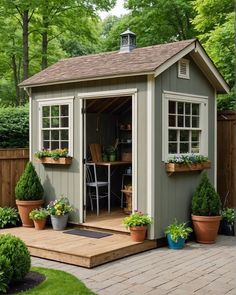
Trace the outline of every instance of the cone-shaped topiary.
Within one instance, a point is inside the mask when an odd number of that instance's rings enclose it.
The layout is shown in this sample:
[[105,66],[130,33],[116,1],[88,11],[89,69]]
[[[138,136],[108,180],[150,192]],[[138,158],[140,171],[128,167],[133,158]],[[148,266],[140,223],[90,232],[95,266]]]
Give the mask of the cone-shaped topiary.
[[30,162],[29,161],[22,175],[16,185],[15,190],[16,199],[19,200],[26,200],[24,201],[31,200],[39,200],[43,198],[43,195],[44,191],[39,178],[32,163]]
[[209,180],[206,172],[204,172],[201,179],[199,186],[197,188],[192,200],[192,213],[193,215],[204,216],[216,216],[220,215],[221,203],[220,197],[219,196],[212,184],[211,184]]

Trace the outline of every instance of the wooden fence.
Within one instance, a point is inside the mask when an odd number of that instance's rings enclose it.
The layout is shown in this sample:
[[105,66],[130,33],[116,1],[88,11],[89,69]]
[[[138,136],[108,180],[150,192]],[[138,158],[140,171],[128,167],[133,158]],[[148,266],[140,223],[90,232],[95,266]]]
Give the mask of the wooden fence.
[[29,159],[29,149],[0,149],[0,207],[8,206],[15,207],[15,186],[25,167]]
[[217,187],[223,203],[226,201],[225,205],[231,207],[236,207],[236,153],[236,111],[226,111],[222,112],[218,112],[217,133],[218,138],[217,141],[217,145],[218,150],[217,157]]

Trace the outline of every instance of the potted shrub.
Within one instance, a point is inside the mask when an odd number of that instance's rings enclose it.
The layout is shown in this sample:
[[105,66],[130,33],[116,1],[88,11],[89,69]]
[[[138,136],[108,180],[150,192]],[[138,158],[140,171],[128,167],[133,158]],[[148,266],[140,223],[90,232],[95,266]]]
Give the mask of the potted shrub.
[[221,217],[220,213],[221,203],[220,198],[218,194],[215,190],[213,186],[210,182],[205,171],[202,176],[199,186],[197,188],[192,200],[192,216],[193,226],[196,237],[197,242],[202,243],[214,243],[216,239],[219,228]]
[[167,228],[166,227],[165,234],[167,237],[168,244],[170,249],[180,249],[184,248],[185,242],[189,235],[192,231],[192,228],[188,227],[187,228],[187,223],[177,223],[179,222],[175,219],[174,223],[170,224]]
[[69,165],[72,163],[72,159],[69,155],[68,157],[68,149],[60,149],[50,150],[44,149],[40,151],[39,151],[34,154],[35,158],[37,158],[37,161],[43,164],[48,164],[65,165]]
[[230,236],[234,236],[234,228],[235,214],[235,210],[232,208],[224,208],[221,212],[222,219],[220,225],[220,233],[224,235]]
[[43,203],[43,195],[44,191],[39,178],[32,163],[29,161],[22,175],[18,181],[15,188],[16,203],[23,226],[28,227],[33,227],[33,221],[29,218],[29,214],[32,210],[40,207]]
[[42,208],[38,209],[34,209],[34,210],[30,212],[29,217],[33,220],[34,224],[36,230],[43,230],[45,227],[47,218],[49,214],[49,213],[45,208]]
[[145,239],[146,234],[148,225],[152,224],[152,220],[148,215],[144,214],[141,212],[136,211],[136,212],[125,218],[124,218],[123,222],[126,227],[130,229],[131,237],[131,239],[135,242],[143,242]]
[[73,206],[70,205],[68,198],[62,196],[58,199],[49,203],[47,207],[47,209],[50,215],[51,219],[52,226],[54,230],[63,230],[66,228],[68,220],[69,214],[70,211],[71,213],[74,209],[73,210]]

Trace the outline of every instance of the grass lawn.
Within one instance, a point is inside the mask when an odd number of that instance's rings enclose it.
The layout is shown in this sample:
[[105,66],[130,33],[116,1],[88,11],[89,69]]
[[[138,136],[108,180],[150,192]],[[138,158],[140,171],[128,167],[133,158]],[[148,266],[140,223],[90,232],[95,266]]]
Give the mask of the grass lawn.
[[87,288],[82,282],[72,275],[68,273],[62,271],[43,268],[34,267],[30,270],[35,271],[36,271],[46,276],[46,280],[39,285],[33,289],[29,290],[25,292],[18,293],[16,294],[33,295],[88,295],[95,295],[95,293],[94,293]]

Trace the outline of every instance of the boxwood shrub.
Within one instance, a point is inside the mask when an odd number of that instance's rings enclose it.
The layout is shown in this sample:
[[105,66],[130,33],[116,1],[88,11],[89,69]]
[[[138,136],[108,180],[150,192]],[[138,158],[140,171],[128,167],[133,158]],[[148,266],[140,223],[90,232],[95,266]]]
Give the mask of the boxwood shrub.
[[18,281],[23,279],[29,271],[31,265],[30,254],[24,242],[20,239],[19,238],[9,234],[4,234],[0,235],[0,256],[5,256],[10,262],[10,264],[12,268],[12,277],[11,281]]
[[10,261],[7,257],[4,256],[0,256],[0,271],[2,274],[2,282],[7,285],[11,282],[12,277],[13,273],[13,271]]

